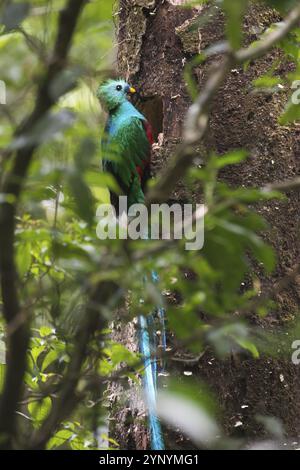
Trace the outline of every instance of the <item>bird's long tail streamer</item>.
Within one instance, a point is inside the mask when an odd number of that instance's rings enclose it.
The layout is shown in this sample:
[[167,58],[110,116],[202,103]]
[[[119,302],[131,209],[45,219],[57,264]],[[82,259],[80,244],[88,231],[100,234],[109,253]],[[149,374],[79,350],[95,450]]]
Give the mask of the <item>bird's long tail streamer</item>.
[[[158,366],[157,365],[157,353],[158,341],[153,314],[149,314],[147,317],[139,316],[140,338],[140,351],[144,359],[144,367],[145,371],[144,376],[144,383],[145,395],[148,411],[148,417],[151,440],[151,450],[164,450],[165,448],[161,425],[156,409],[157,389]],[[157,310],[157,314],[160,321],[161,329],[161,346],[165,351],[166,345],[165,313],[163,308],[159,307]],[[152,270],[152,278],[153,282],[158,282],[158,276],[156,272]],[[162,367],[164,368],[164,363]]]

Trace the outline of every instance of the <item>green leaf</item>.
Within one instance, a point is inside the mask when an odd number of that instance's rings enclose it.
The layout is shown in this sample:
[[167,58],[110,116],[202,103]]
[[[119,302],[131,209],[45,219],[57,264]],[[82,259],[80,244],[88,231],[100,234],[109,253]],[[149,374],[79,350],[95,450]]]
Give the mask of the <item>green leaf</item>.
[[290,58],[291,57],[297,65],[299,62],[299,32],[298,35],[298,41],[297,38],[297,31],[300,31],[300,29],[293,30],[293,34],[291,34],[287,37],[282,40],[279,45],[289,57]]
[[41,337],[46,337],[52,335],[54,332],[53,328],[52,328],[48,326],[42,326],[41,328],[40,326],[39,333]]
[[30,268],[32,260],[31,250],[31,246],[30,243],[22,243],[18,245],[18,246],[16,254],[16,261],[20,277],[23,278],[28,272]]
[[77,172],[70,172],[67,179],[69,186],[75,202],[75,210],[80,218],[87,222],[88,224],[92,224],[95,216],[94,199],[90,189],[84,180],[81,174]]
[[72,430],[65,429],[61,429],[63,430],[59,430],[48,442],[47,445],[47,449],[50,450],[54,448],[62,446],[64,444],[71,439],[74,434]]
[[207,404],[212,401],[210,394],[198,383],[191,381],[186,381],[178,386],[178,381],[171,383],[168,387],[167,391],[161,391],[158,393],[157,406],[158,413],[160,417],[172,425],[178,427],[196,443],[212,444],[216,439],[220,431],[218,425],[213,416],[211,405],[208,408]]
[[109,442],[109,443],[114,445],[116,447],[120,447],[120,446],[116,440],[110,437],[106,434],[102,433],[104,434],[101,434],[101,440]]
[[220,169],[226,166],[234,164],[237,164],[245,160],[249,153],[245,150],[237,150],[232,152],[231,152],[222,156],[218,156],[215,160],[215,164],[216,168]]
[[46,355],[43,361],[41,369],[44,372],[50,364],[52,364],[56,359],[57,361],[58,355],[58,351],[54,349],[51,349]]
[[243,36],[242,31],[242,24],[243,16],[247,6],[248,0],[223,0],[223,8],[226,14],[227,18],[227,24],[226,29],[227,37],[231,46],[234,50],[238,49],[241,45]]
[[116,181],[112,175],[108,173],[100,172],[98,168],[97,171],[87,171],[85,174],[85,180],[89,186],[97,187],[101,187],[110,189],[116,192],[117,193],[121,193],[121,192],[120,188],[116,182]]
[[250,338],[249,329],[247,326],[241,323],[230,323],[226,322],[228,323],[218,328],[211,328],[207,336],[208,340],[214,347],[219,357],[222,358],[231,354],[233,347],[237,344],[246,349],[256,356],[256,348]]
[[128,364],[129,365],[133,365],[138,361],[137,356],[133,352],[128,350],[125,346],[119,343],[116,342],[111,344],[109,349],[106,350],[114,366],[118,365],[122,362],[124,362]]
[[277,77],[266,74],[253,81],[253,85],[258,88],[273,88],[282,83],[282,79],[279,77]]
[[[183,340],[188,340],[191,336],[191,331],[193,331],[195,335],[197,332],[201,333],[203,328],[203,323],[200,321],[194,306],[190,309],[185,306],[185,308],[177,310],[169,310],[168,313],[169,328],[174,332],[175,332],[177,337]],[[199,353],[204,348],[199,338],[197,341],[189,342],[188,345],[189,350],[195,353]]]
[[276,256],[273,248],[269,245],[265,243],[260,239],[258,238],[251,246],[252,249],[254,254],[259,262],[261,262],[264,266],[265,270],[267,273],[271,273],[275,268],[276,264]]
[[24,377],[24,381],[29,388],[36,391],[39,391],[39,386],[35,376],[33,376],[30,374],[32,373],[26,372]]
[[1,394],[4,385],[6,369],[6,365],[1,363],[0,366],[0,392]]
[[252,354],[253,358],[258,359],[260,356],[258,351],[257,348],[254,343],[246,339],[237,338],[236,341],[242,348],[248,351]]
[[226,220],[219,220],[218,224],[226,230],[232,233],[244,238],[248,245],[252,250],[257,259],[263,264],[267,272],[271,272],[274,269],[276,262],[274,251],[272,247],[263,242],[259,236],[252,230],[256,228],[259,230],[262,219],[252,217],[247,220],[240,219],[240,224],[234,223],[230,221]]
[[284,113],[280,116],[279,121],[280,125],[285,125],[296,122],[300,121],[300,104],[295,104],[291,102],[289,102],[286,107]]
[[40,401],[35,401],[31,403],[28,404],[28,409],[30,413],[31,416],[38,426],[42,421],[46,419],[49,414],[51,410],[52,404],[51,397],[47,397]]
[[[88,138],[84,138],[81,142],[79,148],[75,154],[75,162],[76,166],[79,171],[85,171],[88,167],[89,166],[91,161],[97,150],[97,146],[96,142],[92,139]],[[98,173],[100,173],[99,169],[98,168]]]

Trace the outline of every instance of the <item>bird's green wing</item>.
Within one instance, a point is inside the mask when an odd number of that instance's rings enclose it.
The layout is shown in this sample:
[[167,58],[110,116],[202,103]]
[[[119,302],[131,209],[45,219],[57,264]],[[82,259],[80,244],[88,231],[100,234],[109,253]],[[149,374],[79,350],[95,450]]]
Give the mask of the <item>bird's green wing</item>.
[[118,156],[117,160],[113,162],[114,172],[126,188],[130,188],[132,183],[135,178],[139,178],[138,171],[138,167],[141,167],[149,160],[151,148],[142,121],[137,117],[128,117],[122,121],[121,125],[119,125],[118,130],[110,139],[109,145],[116,149]]

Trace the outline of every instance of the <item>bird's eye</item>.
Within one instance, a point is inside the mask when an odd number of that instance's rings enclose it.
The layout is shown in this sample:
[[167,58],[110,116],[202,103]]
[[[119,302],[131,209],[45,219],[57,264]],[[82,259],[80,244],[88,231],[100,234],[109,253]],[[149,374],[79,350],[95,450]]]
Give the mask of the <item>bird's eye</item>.
[[122,90],[122,86],[121,85],[117,85],[116,88],[117,91],[121,91]]

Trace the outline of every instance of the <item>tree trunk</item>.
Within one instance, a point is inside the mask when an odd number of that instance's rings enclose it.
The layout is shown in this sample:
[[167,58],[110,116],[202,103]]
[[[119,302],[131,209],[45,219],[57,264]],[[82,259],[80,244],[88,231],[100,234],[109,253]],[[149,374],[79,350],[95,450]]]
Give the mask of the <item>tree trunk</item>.
[[[129,80],[139,91],[141,98],[140,107],[153,125],[156,143],[154,153],[154,173],[161,169],[180,140],[182,125],[187,109],[191,103],[183,76],[184,65],[195,55],[224,37],[224,19],[220,11],[215,11],[213,19],[207,23],[201,21],[209,10],[209,5],[192,9],[180,8],[181,0],[121,0],[119,10],[118,49],[118,62],[119,74]],[[277,119],[286,101],[286,93],[269,94],[253,93],[251,82],[266,71],[278,56],[279,52],[274,50],[264,58],[250,65],[245,72],[241,69],[234,70],[216,98],[210,121],[210,129],[203,147],[203,152],[215,151],[220,154],[236,148],[247,148],[250,156],[245,163],[225,170],[221,177],[235,186],[257,186],[293,177],[299,173],[299,127],[285,128],[278,125]],[[259,415],[271,415],[282,419],[287,436],[296,439],[300,432],[300,373],[290,360],[263,358],[256,360],[245,358],[219,361],[209,352],[192,369],[194,374],[208,383],[215,392],[223,413],[222,420],[227,435],[234,436],[238,432],[253,437],[262,435],[262,430],[255,417]],[[278,253],[278,266],[273,279],[264,279],[258,269],[257,273],[263,286],[271,285],[299,260],[299,245],[298,240],[300,208],[299,193],[291,193],[285,202],[267,202],[259,205],[259,211],[269,221],[271,229],[267,237]],[[137,410],[131,410],[131,424],[124,418],[120,409],[113,412],[118,423],[116,439],[120,442],[122,448],[143,448],[148,445],[147,432],[135,419],[141,413]],[[278,296],[279,308],[259,323],[265,328],[280,326],[294,315],[298,308],[300,293],[300,283],[294,283]],[[272,10],[256,4],[250,8],[245,18],[245,35],[247,43],[256,39],[258,28],[261,32],[271,23],[280,21],[278,14]],[[200,90],[208,74],[211,61],[193,69]],[[188,441],[179,442],[180,436],[167,433],[168,448],[190,448]],[[181,200],[191,198],[179,181],[172,197]],[[133,328],[128,328],[121,338],[127,344],[132,342]],[[286,73],[291,64],[285,63],[278,72]],[[192,194],[194,201],[201,202],[202,194]],[[241,421],[243,425],[235,428],[236,421]]]

